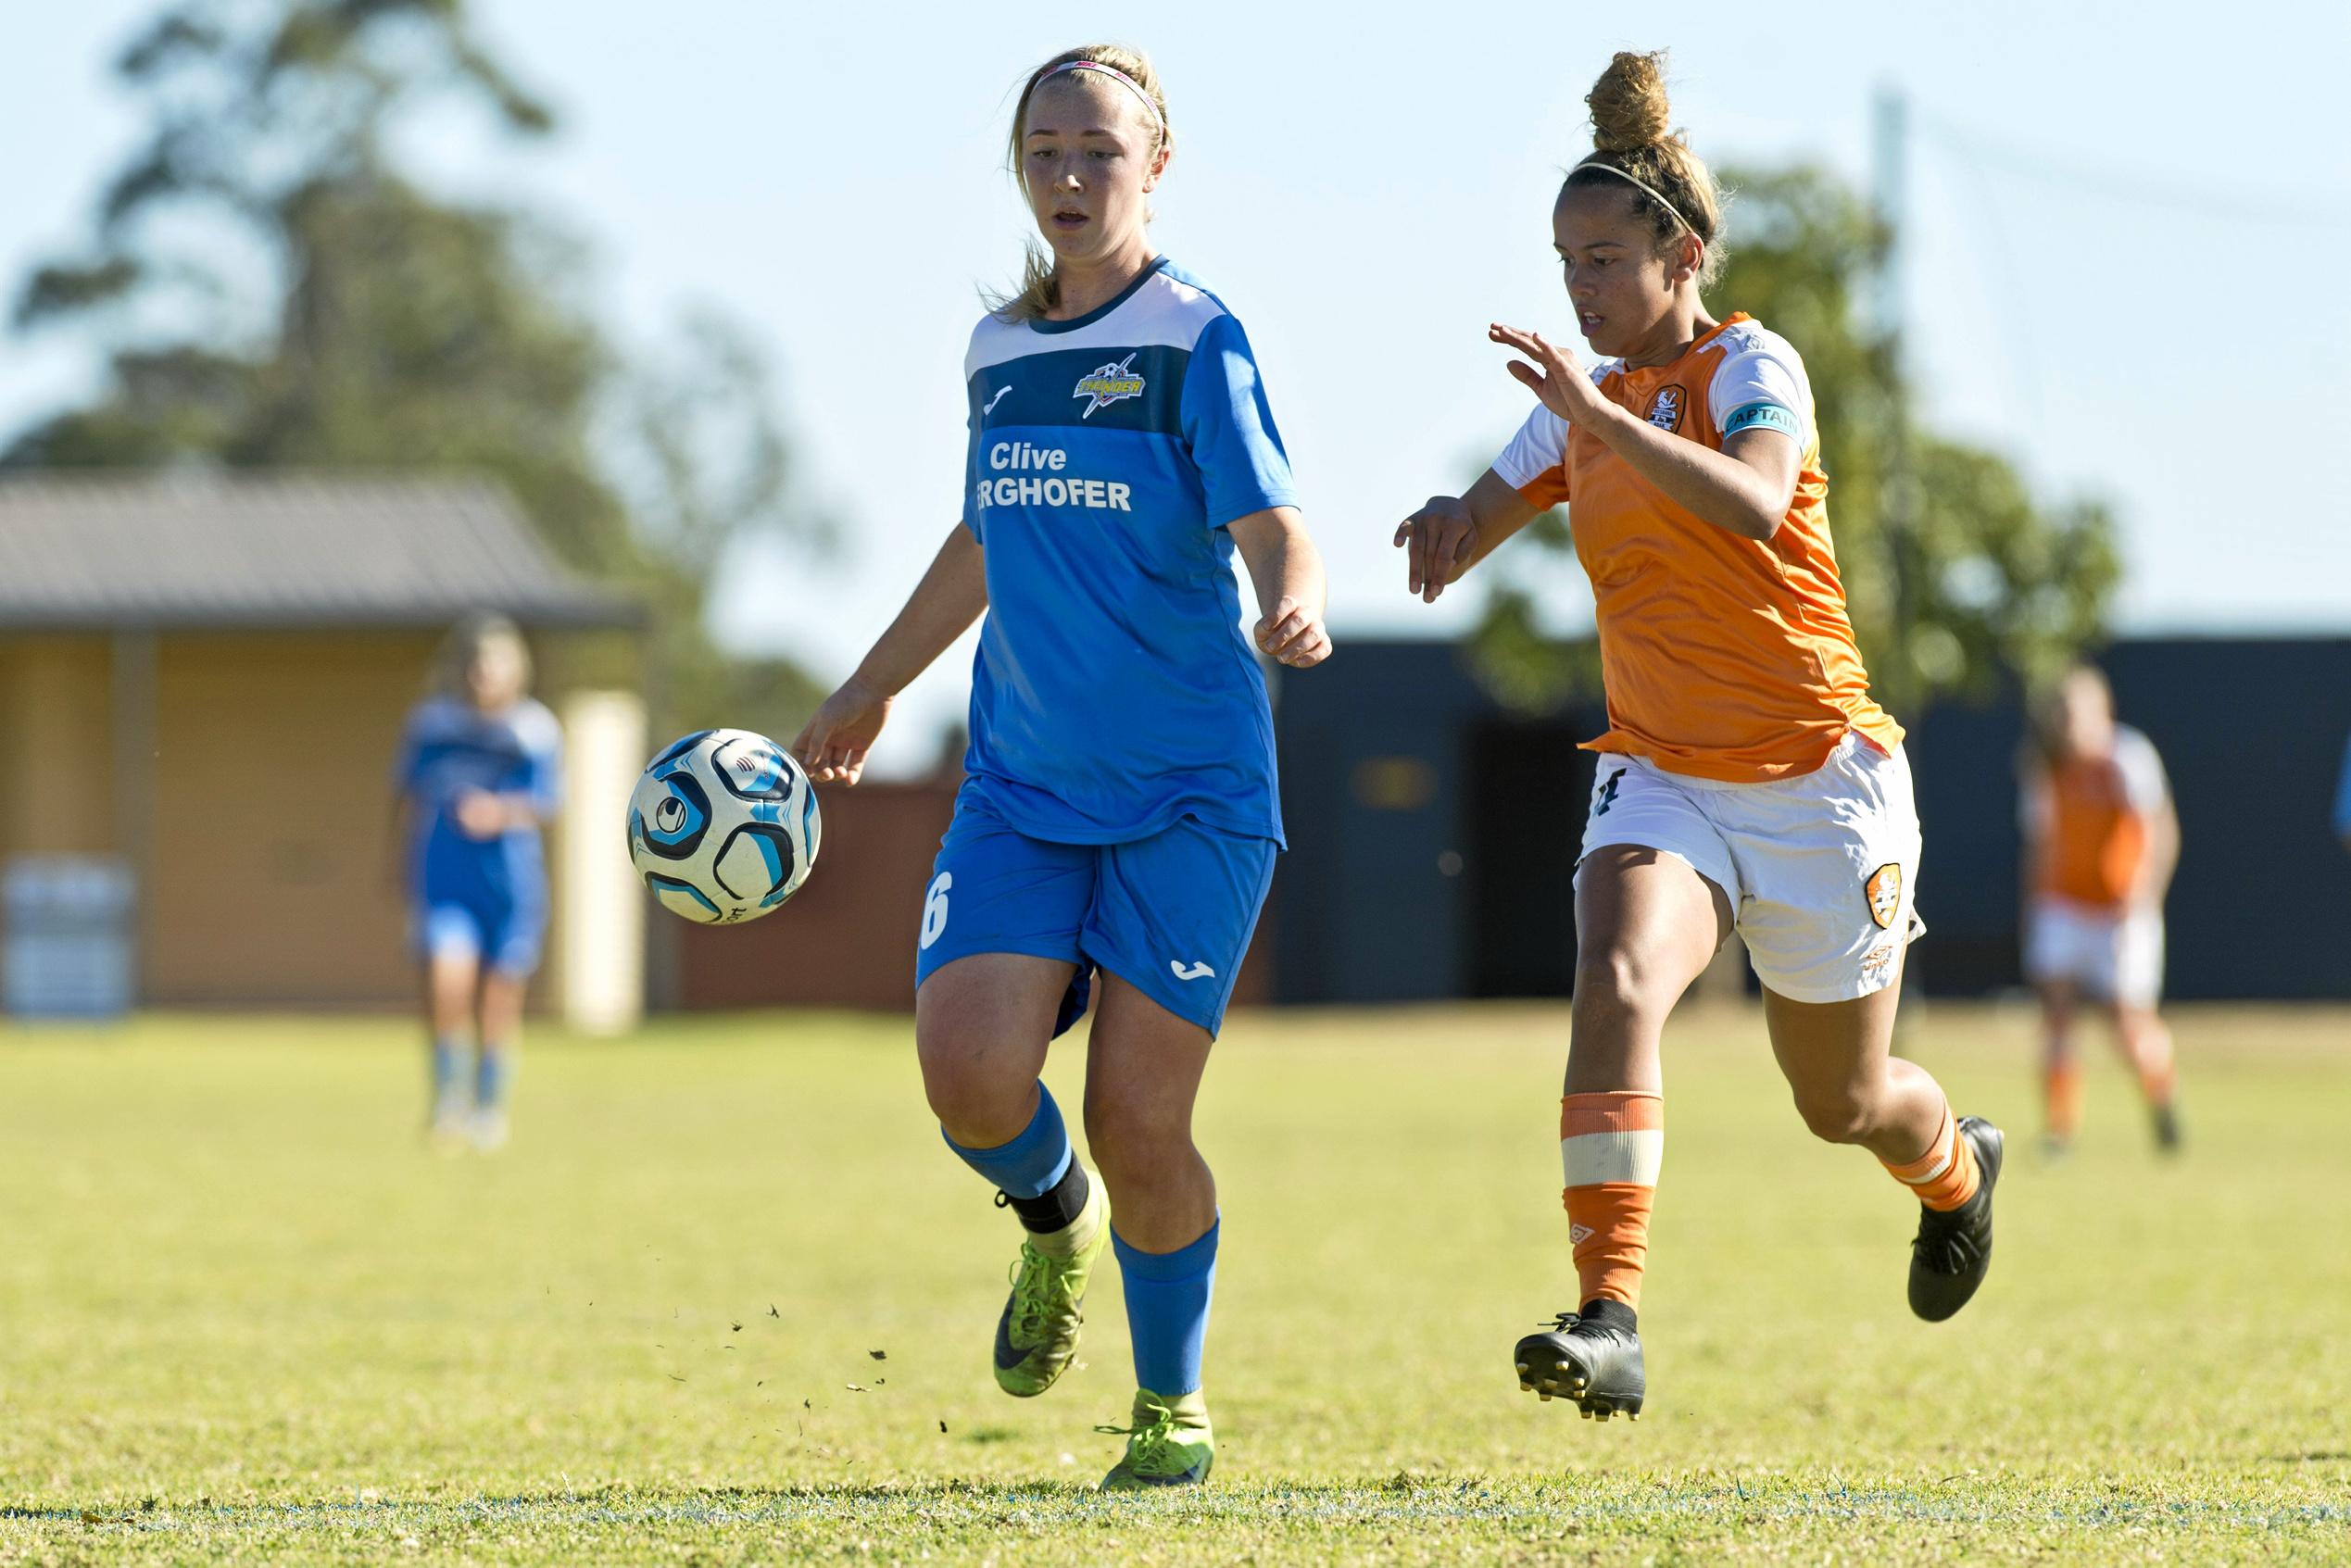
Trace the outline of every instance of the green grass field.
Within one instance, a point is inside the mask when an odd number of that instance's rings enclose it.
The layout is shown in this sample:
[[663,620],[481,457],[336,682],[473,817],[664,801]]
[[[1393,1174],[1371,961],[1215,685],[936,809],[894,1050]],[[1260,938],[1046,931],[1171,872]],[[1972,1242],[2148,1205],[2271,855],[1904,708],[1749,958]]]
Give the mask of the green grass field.
[[[1914,1048],[1971,1108],[2011,1128],[1996,1267],[1982,1297],[1950,1325],[1917,1324],[1902,1305],[1913,1212],[1866,1155],[1814,1145],[1787,1104],[1752,1013],[1698,1015],[1668,1042],[1668,1147],[1643,1311],[1652,1399],[1643,1423],[1599,1424],[1518,1393],[1506,1361],[1515,1337],[1573,1298],[1554,1146],[1561,1010],[1488,1008],[1238,1017],[1210,1072],[1202,1139],[1222,1180],[1226,1239],[1208,1372],[1220,1437],[1218,1483],[1198,1495],[1105,1499],[1092,1493],[1132,1387],[1114,1271],[1093,1299],[1083,1364],[1046,1399],[1021,1404],[994,1390],[987,1349],[1016,1230],[937,1143],[901,1021],[795,1016],[665,1024],[625,1045],[537,1035],[522,1077],[515,1145],[500,1158],[434,1159],[418,1143],[422,1054],[400,1022],[153,1019],[120,1031],[0,1034],[0,1562],[744,1562],[810,1560],[1220,1562],[2351,1560],[2351,1020],[2337,1012],[2181,1011],[2189,1158],[2158,1164],[2126,1081],[2100,1059],[2081,1151],[2054,1170],[2032,1157],[2029,1019],[1947,1007],[1924,1018]],[[1081,1053],[1062,1048],[1052,1079],[1074,1106]]]

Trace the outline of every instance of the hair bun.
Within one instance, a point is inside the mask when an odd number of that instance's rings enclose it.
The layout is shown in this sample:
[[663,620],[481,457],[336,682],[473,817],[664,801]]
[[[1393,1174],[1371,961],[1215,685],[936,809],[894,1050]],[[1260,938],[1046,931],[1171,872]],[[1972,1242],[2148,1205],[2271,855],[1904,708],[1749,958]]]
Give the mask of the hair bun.
[[1667,139],[1670,107],[1663,69],[1666,57],[1664,50],[1648,54],[1618,52],[1585,99],[1594,126],[1594,149],[1605,153],[1626,152],[1662,143]]

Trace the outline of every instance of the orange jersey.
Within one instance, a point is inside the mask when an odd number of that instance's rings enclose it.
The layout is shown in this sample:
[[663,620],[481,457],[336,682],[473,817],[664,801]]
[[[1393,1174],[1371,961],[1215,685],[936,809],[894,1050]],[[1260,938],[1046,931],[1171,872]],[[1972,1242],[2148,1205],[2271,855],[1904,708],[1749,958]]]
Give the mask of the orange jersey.
[[1610,729],[1585,747],[1645,757],[1666,771],[1732,783],[1762,782],[1817,770],[1850,729],[1891,754],[1904,732],[1873,700],[1854,639],[1829,531],[1827,491],[1808,383],[1793,347],[1743,315],[1733,314],[1667,365],[1634,370],[1610,360],[1590,372],[1603,395],[1659,427],[1718,451],[1728,433],[1755,425],[1782,430],[1802,447],[1800,478],[1786,518],[1770,541],[1750,540],[1706,522],[1672,500],[1599,439],[1539,406],[1493,469],[1532,504],[1545,508],[1567,501],[1576,549],[1592,582]]
[[2127,903],[2145,866],[2151,821],[2169,797],[2168,782],[2152,743],[2141,732],[2118,724],[2111,751],[2105,757],[2069,759],[2034,778],[2026,793],[2027,825],[2040,845],[2037,891],[2095,909],[2118,909]]

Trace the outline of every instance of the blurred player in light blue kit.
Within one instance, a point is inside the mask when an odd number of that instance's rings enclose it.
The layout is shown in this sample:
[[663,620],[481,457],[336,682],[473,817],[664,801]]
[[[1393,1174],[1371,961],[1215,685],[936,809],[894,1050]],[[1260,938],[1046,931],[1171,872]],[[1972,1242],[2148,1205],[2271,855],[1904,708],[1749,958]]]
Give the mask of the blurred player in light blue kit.
[[[1070,1363],[1093,1265],[1114,1249],[1123,1279],[1138,1382],[1126,1453],[1103,1482],[1111,1491],[1201,1483],[1213,1456],[1201,1368],[1220,1234],[1214,1181],[1192,1137],[1193,1101],[1270,880],[1282,836],[1267,687],[1241,628],[1236,551],[1255,587],[1257,649],[1298,669],[1326,658],[1325,584],[1246,333],[1223,302],[1150,244],[1147,202],[1173,152],[1164,100],[1148,59],[1098,45],[1063,54],[1031,73],[1014,113],[1010,159],[1052,255],[1033,254],[1025,288],[977,324],[964,363],[969,439],[963,513],[904,610],[793,745],[816,779],[855,783],[897,693],[986,611],[974,670],[965,784],[937,858],[918,935],[916,1037],[927,1098],[952,1151],[996,1186],[1026,1232],[993,1346],[995,1378],[1011,1395],[1042,1394]],[[1083,1011],[1095,996],[1083,1117],[1100,1180],[1076,1159],[1061,1110],[1038,1080],[1050,1041]]]
[[501,617],[471,617],[451,633],[437,661],[434,693],[410,712],[394,773],[414,938],[425,970],[426,1010],[433,1038],[430,1136],[437,1148],[496,1150],[508,1136],[507,1101],[514,1074],[527,982],[539,960],[547,917],[547,887],[540,829],[557,808],[560,736],[553,714],[529,696],[532,659],[519,629]]

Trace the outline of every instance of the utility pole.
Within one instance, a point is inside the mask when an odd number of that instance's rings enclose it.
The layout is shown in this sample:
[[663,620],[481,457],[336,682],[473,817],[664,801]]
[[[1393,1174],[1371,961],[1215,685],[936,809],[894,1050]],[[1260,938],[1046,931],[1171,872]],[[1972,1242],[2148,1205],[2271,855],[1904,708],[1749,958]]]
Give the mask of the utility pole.
[[[1923,715],[1915,710],[1924,695],[1912,648],[1917,608],[1919,492],[1913,459],[1906,358],[1905,243],[1909,116],[1906,94],[1897,82],[1886,80],[1878,86],[1873,104],[1873,206],[1884,236],[1874,283],[1872,315],[1885,358],[1886,393],[1880,409],[1883,464],[1879,504],[1892,591],[1894,639],[1890,696],[1913,724]],[[1904,1004],[1897,1014],[1893,1051],[1905,1056],[1925,1002],[1921,976],[1913,953],[1903,968]]]
[[1887,671],[1895,700],[1907,705],[1919,697],[1911,645],[1917,603],[1916,533],[1919,498],[1913,460],[1907,373],[1905,275],[1908,137],[1907,95],[1897,83],[1881,82],[1874,98],[1874,208],[1885,236],[1873,289],[1872,320],[1885,355],[1886,393],[1880,409],[1883,470],[1880,500],[1894,597],[1894,667]]
[[1907,96],[1898,84],[1889,81],[1879,85],[1873,104],[1873,194],[1877,218],[1886,232],[1888,242],[1877,272],[1874,306],[1875,323],[1892,349],[1899,369],[1901,329],[1904,318],[1903,221],[1906,204],[1908,116]]

